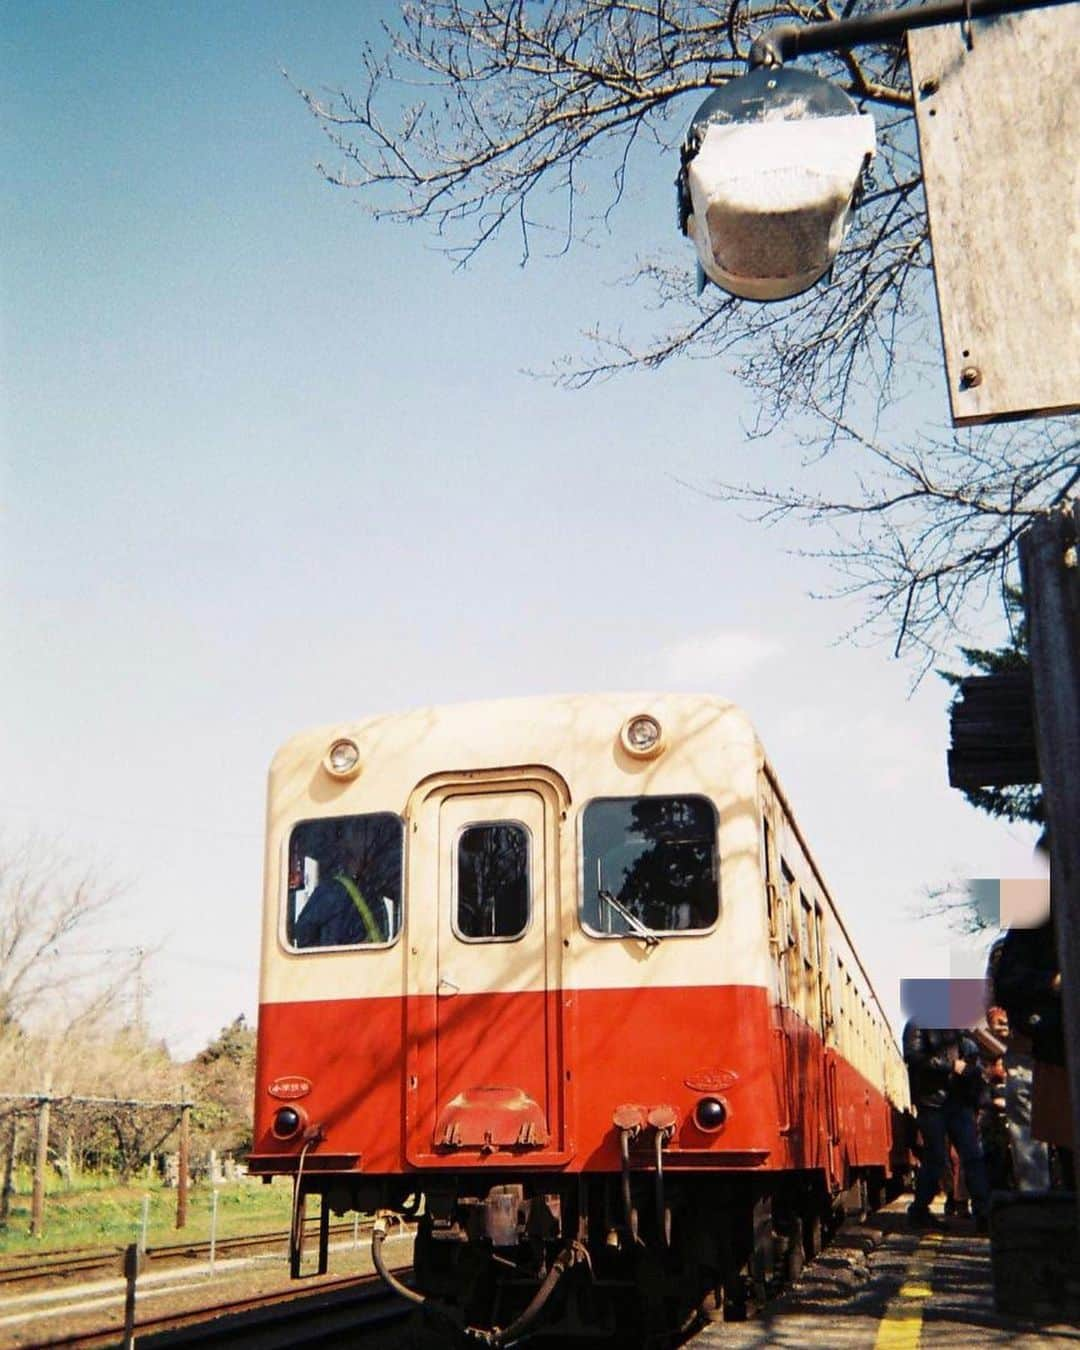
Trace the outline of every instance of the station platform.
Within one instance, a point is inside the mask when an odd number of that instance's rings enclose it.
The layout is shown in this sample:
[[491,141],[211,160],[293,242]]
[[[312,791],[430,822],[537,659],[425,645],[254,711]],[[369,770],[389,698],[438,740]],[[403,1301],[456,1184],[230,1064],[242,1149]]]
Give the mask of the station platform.
[[1007,1346],[1022,1350],[1059,1346],[1080,1348],[1080,1325],[1005,1316],[995,1312],[989,1239],[976,1235],[972,1220],[948,1219],[944,1229],[920,1233],[910,1230],[906,1214],[911,1197],[904,1196],[860,1223],[847,1222],[827,1249],[784,1294],[751,1321],[710,1326],[693,1339],[693,1348],[715,1346],[719,1350],[822,1346],[834,1350],[979,1350]]

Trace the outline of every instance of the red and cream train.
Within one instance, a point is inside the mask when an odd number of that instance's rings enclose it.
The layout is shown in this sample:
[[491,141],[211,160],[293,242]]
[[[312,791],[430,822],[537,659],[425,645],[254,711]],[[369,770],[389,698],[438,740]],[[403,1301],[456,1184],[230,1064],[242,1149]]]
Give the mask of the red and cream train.
[[655,1327],[680,1322],[697,1307],[726,1305],[730,1316],[782,1256],[789,1266],[814,1249],[839,1197],[878,1193],[901,1163],[895,1117],[906,1108],[906,1075],[889,1026],[758,739],[741,709],[712,697],[593,695],[482,703],[383,717],[296,737],[277,754],[270,776],[253,1173],[293,1176],[298,1197],[321,1194],[323,1212],[377,1211],[375,1253],[380,1269],[386,1218],[395,1214],[418,1218],[412,1297],[489,1343],[508,1344],[536,1322],[551,1328]]

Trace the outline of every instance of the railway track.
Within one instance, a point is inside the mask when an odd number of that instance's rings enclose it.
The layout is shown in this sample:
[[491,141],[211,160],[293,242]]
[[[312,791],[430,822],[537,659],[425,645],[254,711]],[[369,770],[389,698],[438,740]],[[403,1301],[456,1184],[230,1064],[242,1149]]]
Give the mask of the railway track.
[[[25,1261],[17,1257],[9,1258],[14,1264],[0,1268],[0,1290],[37,1281],[83,1276],[117,1274],[123,1264],[123,1248],[58,1250],[43,1253],[30,1253]],[[215,1258],[222,1259],[276,1246],[287,1247],[288,1230],[277,1231],[218,1239],[214,1245]],[[147,1248],[146,1260],[155,1264],[193,1260],[210,1260],[211,1243],[187,1241]],[[331,1240],[346,1238],[357,1231],[368,1232],[371,1221],[363,1221],[357,1230],[351,1222],[330,1225]],[[308,1222],[307,1233],[313,1242],[317,1236],[318,1219]]]
[[[357,1274],[322,1280],[317,1288],[264,1289],[253,1295],[226,1297],[223,1289],[215,1301],[154,1315],[140,1303],[134,1330],[139,1350],[197,1350],[218,1345],[233,1350],[316,1350],[347,1346],[354,1350],[370,1344],[384,1350],[405,1345],[411,1305],[396,1296],[375,1276]],[[20,1350],[101,1350],[122,1345],[114,1301],[111,1325],[101,1325],[109,1314],[99,1314],[97,1328],[92,1323],[70,1335],[53,1333],[32,1343],[20,1338]],[[831,1267],[847,1268],[851,1251],[861,1250],[862,1229],[845,1239],[842,1233],[803,1274],[810,1282],[810,1298],[817,1283],[838,1279]],[[662,1337],[664,1346],[714,1343],[717,1331],[699,1323],[686,1327],[681,1336]],[[778,1279],[751,1309],[751,1318],[791,1293],[791,1281]],[[176,1244],[167,1250],[174,1254],[197,1248],[200,1244]],[[261,1238],[280,1241],[281,1233],[250,1235],[249,1244]],[[568,1350],[585,1344],[561,1339],[556,1343]],[[554,1346],[557,1341],[540,1335],[537,1346]],[[411,1267],[396,1272],[408,1281]],[[352,1224],[338,1226],[339,1237],[342,1229],[351,1234]]]
[[[322,1284],[318,1290],[228,1300],[193,1312],[137,1319],[134,1330],[139,1350],[178,1350],[206,1346],[227,1346],[234,1350],[310,1350],[342,1344],[342,1336],[349,1335],[351,1345],[370,1336],[375,1344],[384,1345],[387,1332],[405,1321],[412,1306],[389,1291],[377,1277],[348,1277]],[[115,1327],[30,1343],[21,1341],[21,1350],[99,1350],[120,1345],[122,1337]]]

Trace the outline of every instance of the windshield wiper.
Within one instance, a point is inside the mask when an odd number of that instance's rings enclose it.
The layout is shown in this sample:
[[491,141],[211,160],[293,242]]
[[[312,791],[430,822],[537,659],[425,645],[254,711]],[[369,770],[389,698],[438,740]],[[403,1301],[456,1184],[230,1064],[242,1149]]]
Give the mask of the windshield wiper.
[[635,935],[643,939],[647,947],[652,947],[658,945],[660,938],[658,934],[646,926],[621,903],[610,891],[599,889],[597,893],[600,898],[611,906],[629,925]]

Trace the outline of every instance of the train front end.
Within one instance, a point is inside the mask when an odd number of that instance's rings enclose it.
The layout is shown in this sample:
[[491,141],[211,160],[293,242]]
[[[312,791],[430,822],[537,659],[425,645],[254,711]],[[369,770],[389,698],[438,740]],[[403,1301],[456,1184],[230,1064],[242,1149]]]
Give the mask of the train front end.
[[777,1170],[791,1166],[790,1101],[779,1060],[761,854],[760,749],[744,714],[723,701],[679,696],[593,696],[474,705],[371,720],[297,738],[280,752],[271,768],[253,1173],[293,1176],[298,1198],[321,1194],[325,1212],[356,1210],[418,1219],[412,1291],[455,1322],[505,1339],[538,1314],[564,1329],[614,1327],[624,1315],[666,1326],[743,1266],[752,1247],[755,1208]]

